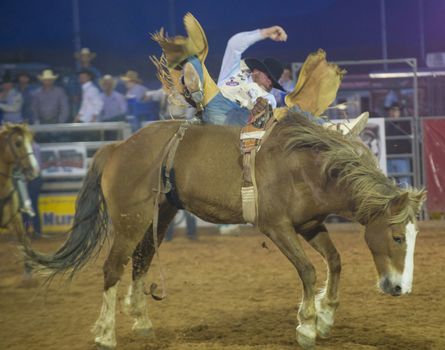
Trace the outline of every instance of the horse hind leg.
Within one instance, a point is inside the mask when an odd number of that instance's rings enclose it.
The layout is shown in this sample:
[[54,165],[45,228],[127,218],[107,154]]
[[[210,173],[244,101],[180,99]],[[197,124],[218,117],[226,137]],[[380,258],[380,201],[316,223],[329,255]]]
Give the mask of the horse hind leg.
[[99,317],[92,330],[95,335],[95,342],[99,349],[113,349],[116,347],[115,324],[115,311],[118,285],[125,267],[129,260],[133,251],[137,245],[137,243],[142,238],[148,224],[147,222],[138,222],[139,214],[132,218],[134,219],[126,218],[132,222],[122,223],[114,226],[114,240],[109,254],[104,264],[103,270],[104,272],[104,288],[102,308]]
[[[148,337],[154,337],[153,325],[148,316],[145,289],[145,277],[148,271],[151,262],[155,253],[153,238],[153,227],[151,225],[137,246],[132,256],[133,264],[132,283],[129,288],[128,293],[124,302],[124,308],[128,314],[134,318],[133,331],[141,335]],[[160,210],[158,232],[158,245],[162,242],[167,228],[169,224],[176,214],[177,210],[166,203],[161,206]]]
[[326,227],[323,225],[318,227],[315,233],[304,237],[308,242],[316,251],[322,255],[326,262],[328,267],[328,272],[325,287],[320,294],[316,297],[317,329],[317,334],[320,338],[325,339],[329,337],[331,329],[334,323],[335,312],[339,304],[338,290],[341,270],[341,262],[339,254],[328,234]]

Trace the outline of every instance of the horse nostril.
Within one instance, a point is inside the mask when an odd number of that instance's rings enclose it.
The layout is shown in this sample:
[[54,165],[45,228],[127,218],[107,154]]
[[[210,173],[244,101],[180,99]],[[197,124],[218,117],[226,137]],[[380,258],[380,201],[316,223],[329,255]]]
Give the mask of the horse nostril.
[[401,286],[397,285],[396,285],[394,289],[395,293],[400,294],[401,294],[402,290]]

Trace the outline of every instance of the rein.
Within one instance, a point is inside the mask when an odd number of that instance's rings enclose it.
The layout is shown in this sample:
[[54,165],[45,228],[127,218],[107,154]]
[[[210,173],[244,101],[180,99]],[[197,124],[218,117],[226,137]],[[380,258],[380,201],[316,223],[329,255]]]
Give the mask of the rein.
[[174,191],[174,186],[172,183],[173,179],[171,177],[173,167],[173,163],[177,148],[179,144],[182,140],[188,127],[191,123],[187,121],[182,123],[176,132],[165,147],[162,154],[158,178],[158,187],[152,190],[156,193],[153,215],[153,240],[156,256],[159,262],[159,272],[161,280],[162,293],[160,297],[154,294],[158,285],[154,283],[150,286],[150,294],[154,300],[162,300],[166,297],[164,276],[160,260],[158,242],[158,230],[160,195],[164,194],[169,201],[168,194],[172,191]]

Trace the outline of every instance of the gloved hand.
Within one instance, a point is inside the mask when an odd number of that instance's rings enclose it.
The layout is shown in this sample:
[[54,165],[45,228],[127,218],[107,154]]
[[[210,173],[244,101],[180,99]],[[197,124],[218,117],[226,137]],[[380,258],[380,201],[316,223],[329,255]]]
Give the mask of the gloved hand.
[[256,101],[254,106],[250,112],[248,123],[255,123],[255,121],[265,114],[266,111],[268,111],[269,105],[269,101],[266,99],[262,97],[258,97]]

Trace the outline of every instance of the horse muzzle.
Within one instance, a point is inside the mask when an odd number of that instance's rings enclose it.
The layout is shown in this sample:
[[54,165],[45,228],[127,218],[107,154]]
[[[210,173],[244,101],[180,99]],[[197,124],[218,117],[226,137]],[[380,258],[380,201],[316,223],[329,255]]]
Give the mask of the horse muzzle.
[[392,296],[400,296],[406,293],[402,293],[402,288],[401,283],[397,282],[396,283],[392,281],[387,277],[385,277],[380,280],[379,286],[382,291],[386,294],[388,294]]

